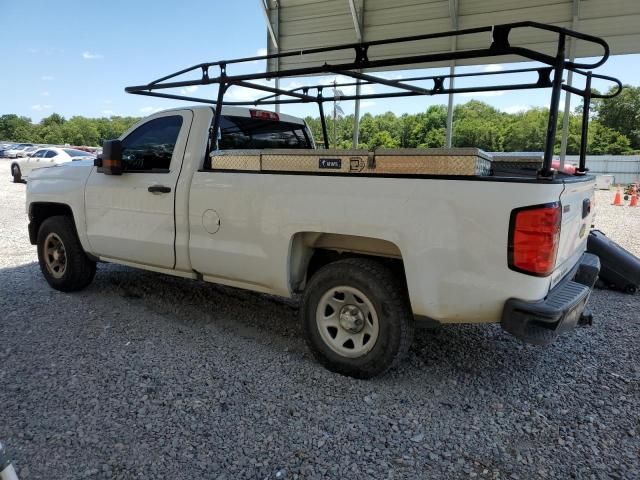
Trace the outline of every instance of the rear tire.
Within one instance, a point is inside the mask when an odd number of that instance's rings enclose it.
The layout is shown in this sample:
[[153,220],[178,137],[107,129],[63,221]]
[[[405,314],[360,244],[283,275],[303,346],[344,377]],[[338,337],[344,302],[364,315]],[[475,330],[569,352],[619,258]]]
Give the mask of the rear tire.
[[307,344],[317,360],[329,370],[345,375],[363,379],[371,378],[382,374],[397,364],[408,351],[413,337],[414,321],[404,282],[385,265],[375,260],[360,258],[351,258],[327,264],[315,273],[305,289],[300,315]]
[[11,167],[11,171],[13,179],[13,183],[23,183],[20,170],[19,165],[18,165],[14,163]]
[[68,292],[81,290],[90,284],[95,276],[96,268],[96,263],[88,258],[82,247],[78,238],[73,220],[67,216],[53,216],[45,220],[39,228],[37,240],[38,257],[41,270],[45,278],[51,287],[59,291]]

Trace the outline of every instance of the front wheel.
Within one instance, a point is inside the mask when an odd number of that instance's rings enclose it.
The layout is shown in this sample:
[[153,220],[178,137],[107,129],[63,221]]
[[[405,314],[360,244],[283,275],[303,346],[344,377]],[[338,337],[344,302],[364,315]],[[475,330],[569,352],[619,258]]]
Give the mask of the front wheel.
[[72,218],[65,216],[54,216],[45,220],[39,228],[37,243],[39,264],[42,272],[49,285],[55,289],[65,292],[69,292],[81,290],[90,284],[95,276],[96,268],[96,263],[89,259],[83,249],[77,236]]
[[301,311],[301,319],[307,343],[317,360],[331,371],[358,378],[370,378],[381,374],[398,363],[408,350],[413,336],[413,318],[404,283],[385,265],[375,260],[359,258],[350,258],[326,265],[313,275],[305,290]]

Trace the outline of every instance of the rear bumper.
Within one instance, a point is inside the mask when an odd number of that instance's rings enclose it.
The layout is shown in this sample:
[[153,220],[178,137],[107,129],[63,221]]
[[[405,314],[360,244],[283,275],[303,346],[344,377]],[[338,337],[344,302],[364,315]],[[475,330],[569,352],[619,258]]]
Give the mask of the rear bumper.
[[525,342],[540,345],[550,344],[558,335],[574,328],[578,323],[582,315],[600,270],[600,263],[598,257],[589,253],[584,253],[575,267],[544,299],[534,302],[513,298],[507,300],[504,307],[501,322],[503,329]]

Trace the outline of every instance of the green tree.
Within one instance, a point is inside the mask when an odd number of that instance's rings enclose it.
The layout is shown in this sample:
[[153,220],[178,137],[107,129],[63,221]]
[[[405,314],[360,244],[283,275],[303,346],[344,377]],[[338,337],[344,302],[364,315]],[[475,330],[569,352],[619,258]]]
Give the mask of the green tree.
[[391,134],[387,131],[377,131],[370,140],[368,146],[371,150],[378,148],[399,148],[399,143],[397,139],[393,138]]
[[612,155],[631,153],[632,149],[630,140],[624,135],[602,124],[598,121],[594,121],[590,123],[589,133],[590,141],[588,147],[588,153],[598,155],[603,155],[607,154]]
[[[633,148],[640,148],[640,87],[634,87],[626,84],[619,95],[615,97],[602,99],[595,103],[594,108],[596,112],[596,117],[603,125],[624,135],[629,139]],[[611,93],[616,89],[613,87],[606,93]]]
[[4,140],[20,142],[25,142],[30,141],[32,134],[32,128],[31,119],[13,114],[9,114],[0,116],[0,139]]

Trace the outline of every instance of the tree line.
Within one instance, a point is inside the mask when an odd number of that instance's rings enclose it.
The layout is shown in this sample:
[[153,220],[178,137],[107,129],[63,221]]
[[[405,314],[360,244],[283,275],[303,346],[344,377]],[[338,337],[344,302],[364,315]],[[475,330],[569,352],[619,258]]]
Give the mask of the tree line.
[[[456,147],[475,147],[488,151],[543,151],[545,142],[549,110],[545,108],[535,108],[516,113],[503,112],[481,101],[473,100],[455,106],[453,116],[452,145]],[[429,106],[424,113],[396,115],[390,112],[379,115],[364,114],[360,120],[359,148],[435,148],[444,146],[447,117],[447,108],[443,105]],[[625,154],[640,153],[640,87],[625,86],[621,94],[611,99],[594,99],[591,106],[588,136],[588,154]],[[352,139],[354,116],[350,115],[336,120],[335,139],[333,135],[333,118],[326,117],[330,146],[335,145],[339,148],[352,148]],[[579,154],[582,119],[582,108],[578,107],[569,117],[567,145],[567,154]],[[307,117],[315,138],[320,141],[322,134],[320,118]],[[561,131],[564,113],[559,113],[555,149],[556,153],[560,152]]]
[[0,140],[19,142],[54,144],[60,145],[67,144],[79,146],[100,146],[104,140],[116,138],[138,121],[139,117],[127,117],[113,116],[109,118],[88,118],[81,116],[74,116],[68,119],[56,113],[44,118],[38,123],[32,123],[30,118],[13,114],[0,115]]
[[[547,130],[548,108],[536,108],[516,113],[503,112],[481,101],[473,100],[454,107],[452,144],[456,147],[475,147],[488,151],[542,151]],[[140,118],[133,117],[88,118],[77,115],[67,119],[55,113],[34,124],[29,118],[10,114],[0,116],[0,140],[23,142],[99,146],[105,140],[118,137]],[[374,149],[379,147],[392,148],[419,148],[442,147],[445,143],[447,108],[443,105],[429,106],[423,113],[396,115],[391,112],[378,115],[364,114],[360,121],[359,148]],[[620,95],[611,99],[594,100],[591,107],[588,139],[588,154],[628,154],[640,152],[640,87],[626,86]],[[333,118],[327,117],[329,144],[342,148],[352,148],[354,116],[349,115],[336,120],[336,139],[333,138]],[[579,106],[569,117],[568,154],[579,154],[581,130],[581,110]],[[322,138],[320,118],[306,117],[318,144]],[[560,150],[560,134],[558,134],[555,149]],[[562,125],[562,112],[558,120],[558,133]]]

